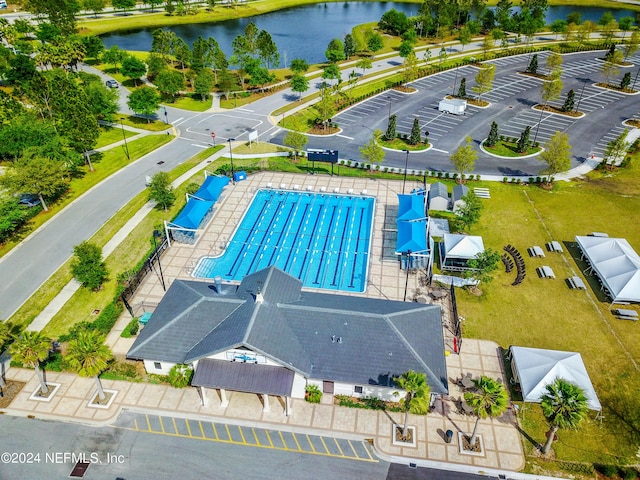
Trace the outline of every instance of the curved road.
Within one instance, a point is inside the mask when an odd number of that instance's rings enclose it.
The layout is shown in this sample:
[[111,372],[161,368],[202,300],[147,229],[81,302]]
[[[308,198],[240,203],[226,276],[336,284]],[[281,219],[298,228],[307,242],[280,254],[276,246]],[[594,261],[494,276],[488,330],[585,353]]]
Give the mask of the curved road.
[[[8,318],[71,256],[73,246],[91,237],[104,223],[132,198],[145,188],[145,177],[161,170],[170,170],[202,149],[210,145],[212,132],[216,132],[216,141],[246,140],[249,128],[255,128],[263,141],[281,142],[284,132],[272,123],[269,114],[276,109],[293,101],[297,96],[288,88],[245,107],[232,110],[197,113],[169,108],[165,117],[162,108],[157,116],[162,119],[166,118],[177,130],[179,138],[133,163],[83,195],[44,225],[0,261],[0,318]],[[478,141],[483,138],[492,118],[497,115],[517,126],[519,121],[497,96],[494,106],[480,113],[474,112],[460,128],[453,128],[436,139],[434,130],[432,140],[439,152],[434,149],[425,154],[409,156],[409,168],[439,170],[448,162],[449,152],[469,133]],[[370,135],[370,128],[387,123],[386,99],[364,128],[358,128],[359,117],[348,127],[344,121],[345,130],[352,127],[354,134],[326,138],[310,137],[308,148],[338,148],[342,153],[341,158],[359,159],[357,149]],[[577,162],[592,151],[598,138],[612,126],[619,126],[619,117],[612,121],[609,110],[590,114],[575,127],[579,139],[572,134]],[[444,79],[436,88],[426,85],[421,93],[398,100],[394,107],[405,116],[426,101],[426,109],[434,99],[450,90],[452,70],[437,77]],[[533,159],[519,165],[516,161],[509,161],[510,173],[502,172],[504,162],[481,158],[477,163],[479,172],[504,174],[533,173],[532,169],[540,168],[540,163]],[[581,67],[571,71],[568,66],[585,58],[596,57],[594,53],[565,56],[565,83],[576,82],[581,85]],[[616,116],[632,116],[639,110],[636,97],[622,97],[615,100]],[[401,59],[395,55],[374,61],[373,72],[381,71],[400,64]],[[404,167],[405,154],[393,152],[387,155],[386,165]],[[521,62],[510,67],[505,66],[498,69],[496,81],[523,68]],[[538,87],[532,87],[519,103],[526,106],[537,93]],[[121,108],[126,111],[125,90],[121,88]],[[449,54],[454,53],[460,46],[448,45]],[[432,47],[432,56],[436,57],[440,47]],[[353,68],[346,68],[342,74],[345,79]],[[319,88],[319,81],[312,81],[312,90]],[[435,97],[425,100],[425,91]],[[467,83],[469,89],[473,85],[470,77]],[[348,117],[346,111],[338,116]],[[417,115],[423,115],[418,107]],[[497,92],[489,92],[488,97]]]

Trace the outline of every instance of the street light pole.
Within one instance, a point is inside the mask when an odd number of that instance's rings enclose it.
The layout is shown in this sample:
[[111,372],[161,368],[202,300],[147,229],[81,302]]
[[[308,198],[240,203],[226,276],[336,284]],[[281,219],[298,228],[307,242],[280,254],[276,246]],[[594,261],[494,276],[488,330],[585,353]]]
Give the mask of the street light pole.
[[535,146],[537,138],[538,133],[539,131],[539,127],[541,123],[543,114],[546,107],[546,103],[541,110],[539,121],[536,127],[536,132],[534,136],[533,145]]
[[638,76],[639,73],[640,75],[640,68],[639,68],[634,78],[634,83],[633,81],[632,89],[636,88],[635,87]]
[[169,123],[168,120],[168,115],[167,111],[166,106],[163,106],[165,119],[165,123],[167,124]]
[[[578,112],[579,112],[579,108],[580,104],[583,94],[588,79],[585,78],[583,81],[583,86],[581,90],[580,97],[577,103],[577,105],[575,111]],[[639,71],[640,73],[640,68]],[[635,80],[634,83],[635,85]],[[637,78],[637,75],[636,76]]]
[[125,151],[128,161],[130,161],[130,156],[126,137],[123,124],[123,117],[120,117],[120,120],[123,137],[125,149]]
[[405,194],[405,186],[407,177],[407,173],[409,154],[409,150],[405,150],[406,154],[405,166],[404,173],[403,185],[402,194]]
[[235,186],[234,170],[233,157],[232,153],[231,142],[236,140],[233,138],[229,138],[228,140],[230,157],[231,167],[231,172],[232,182]]
[[162,233],[158,230],[154,230],[152,235],[154,247],[154,251],[157,257],[161,281],[163,287],[163,291],[167,292],[166,291],[166,287],[163,275],[162,266],[161,268],[160,254],[158,251],[156,240],[156,237],[160,238],[162,237]]

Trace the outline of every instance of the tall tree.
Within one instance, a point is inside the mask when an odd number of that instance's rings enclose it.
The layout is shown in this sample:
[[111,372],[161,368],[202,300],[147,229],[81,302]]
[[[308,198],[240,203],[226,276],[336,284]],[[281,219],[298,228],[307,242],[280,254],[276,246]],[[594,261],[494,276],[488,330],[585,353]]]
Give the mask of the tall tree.
[[73,247],[74,255],[71,267],[71,271],[74,277],[82,286],[94,291],[98,291],[107,279],[108,275],[107,267],[102,258],[102,249],[98,246],[88,242],[84,241]]
[[364,58],[359,59],[355,66],[357,68],[363,69],[362,70],[362,74],[364,77],[365,73],[365,70],[372,68],[372,60],[366,57],[362,57]]
[[523,131],[522,131],[519,139],[517,143],[517,152],[522,154],[527,152],[529,148],[530,144],[530,135],[531,127],[527,125]]
[[329,62],[334,63],[345,59],[344,48],[344,43],[338,38],[336,38],[331,40],[325,52],[325,56]]
[[130,78],[134,81],[134,85],[137,86],[137,82],[140,78],[146,74],[146,66],[144,62],[135,57],[131,56],[127,56],[123,61],[122,59],[121,73],[125,76]]
[[567,96],[563,105],[561,109],[562,109],[563,112],[569,112],[573,110],[574,109],[575,99],[575,93],[573,89],[572,89],[568,91]]
[[539,158],[542,162],[546,163],[547,167],[543,172],[548,175],[547,183],[551,183],[551,176],[568,171],[571,165],[571,147],[569,143],[569,139],[567,133],[556,132],[546,144],[544,149]]
[[498,125],[494,120],[491,125],[489,134],[487,138],[484,142],[485,146],[492,147],[496,145],[499,139],[498,130]]
[[309,68],[309,65],[306,60],[297,58],[291,61],[290,66],[290,70],[295,73],[303,74],[307,72]]
[[372,33],[367,40],[367,46],[368,50],[374,54],[381,50],[384,46],[384,42],[381,36],[377,33]]
[[430,387],[426,381],[426,374],[410,370],[395,378],[395,382],[399,388],[406,392],[406,394],[403,400],[403,405],[405,414],[403,430],[403,437],[407,439],[408,429],[408,415],[410,412],[416,414],[426,414],[429,406]]
[[97,18],[97,14],[102,12],[105,8],[106,4],[105,0],[82,0],[82,4],[84,9],[90,11],[94,13],[94,17]]
[[477,151],[473,147],[471,136],[467,136],[465,140],[465,144],[462,145],[452,154],[450,159],[456,171],[460,176],[460,181],[464,183],[464,177],[467,172],[473,171],[478,155]]
[[60,30],[61,34],[67,36],[76,33],[76,16],[81,9],[81,5],[78,0],[58,0],[54,1],[46,0],[27,0],[25,7],[26,10],[37,15],[45,15],[51,25]]
[[492,86],[495,74],[495,65],[493,64],[483,65],[483,66],[476,75],[475,79],[476,85],[472,87],[473,91],[478,94],[478,99],[481,99],[482,94],[489,92],[492,88]]
[[299,93],[299,100],[301,100],[301,95],[309,89],[309,79],[305,76],[297,73],[292,76],[290,82],[292,91],[298,93]]
[[150,116],[156,112],[160,104],[160,96],[154,88],[144,85],[136,89],[129,94],[127,104],[136,114],[140,114],[147,117],[147,123],[150,123]]
[[383,134],[380,130],[376,130],[371,137],[363,146],[359,148],[360,156],[371,166],[382,163],[384,159],[385,155],[385,151],[377,142],[378,138]]
[[474,413],[477,417],[472,435],[469,439],[469,443],[472,447],[475,445],[477,436],[477,429],[480,419],[493,418],[501,416],[506,410],[508,406],[508,394],[503,384],[487,376],[483,376],[473,380],[475,391],[465,392],[464,399],[467,404],[472,407]]
[[623,61],[623,57],[622,52],[616,50],[613,54],[607,57],[603,63],[601,69],[601,73],[605,80],[605,84],[609,84],[610,78],[618,75],[620,71],[620,65]]
[[461,51],[464,51],[464,47],[471,42],[472,36],[471,32],[467,26],[464,26],[459,30],[458,35],[458,40],[460,43],[462,47]]
[[172,186],[171,185],[168,174],[165,172],[159,172],[153,175],[148,187],[149,189],[149,200],[157,202],[157,207],[166,210],[175,203],[176,195]]
[[530,73],[535,74],[537,73],[538,65],[538,54],[533,54],[531,58],[530,62],[526,70],[526,72]]
[[640,44],[640,30],[634,30],[631,35],[629,39],[624,47],[624,61],[626,61],[629,55],[633,55],[637,51]]
[[98,392],[98,396],[101,401],[106,397],[100,381],[99,376],[107,367],[109,361],[114,357],[108,346],[104,344],[104,337],[99,334],[96,330],[84,330],[79,332],[77,337],[69,341],[69,343],[65,357],[69,365],[82,377],[94,377]]
[[616,164],[622,161],[622,160],[632,144],[626,140],[628,133],[628,129],[625,129],[618,137],[608,142],[603,155],[603,163],[607,164]]
[[546,391],[541,398],[541,406],[543,414],[550,427],[547,440],[542,449],[542,454],[547,455],[549,452],[556,434],[559,429],[577,429],[582,420],[587,416],[588,408],[587,400],[582,389],[576,385],[560,378],[556,378],[553,383],[546,385]]
[[265,30],[261,30],[258,35],[256,43],[258,55],[264,66],[268,69],[277,65],[280,60],[280,55],[278,51],[278,48],[271,35]]
[[467,265],[471,270],[467,272],[466,276],[477,280],[481,283],[487,284],[493,280],[493,275],[498,269],[501,257],[499,253],[489,248],[484,251],[479,253],[473,258],[468,261]]
[[49,211],[45,201],[45,197],[51,197],[59,194],[67,188],[68,184],[68,180],[66,177],[67,170],[63,164],[45,157],[26,155],[10,164],[4,176],[0,176],[0,185],[4,186],[7,190],[14,194],[27,193],[37,195],[45,211]]
[[194,93],[200,95],[203,101],[207,99],[215,86],[215,78],[212,70],[204,69],[199,72],[195,78],[194,83]]
[[402,66],[403,81],[406,83],[409,83],[413,81],[417,78],[419,72],[418,67],[418,61],[415,54],[412,50],[404,60]]
[[482,211],[483,205],[480,199],[472,190],[462,197],[463,203],[454,210],[457,216],[457,222],[459,225],[461,231],[467,231],[479,221]]
[[546,61],[546,65],[549,72],[548,77],[553,78],[560,76],[562,72],[562,67],[563,59],[561,55],[553,52],[547,56]]
[[12,356],[12,360],[20,363],[29,368],[34,368],[40,384],[41,393],[48,394],[48,387],[45,382],[39,365],[49,357],[51,346],[51,340],[37,332],[25,330],[21,333],[9,347],[9,351]]
[[304,134],[299,132],[293,131],[289,131],[285,136],[283,142],[287,146],[293,148],[294,152],[294,161],[296,161],[298,153],[304,149],[308,142],[308,137]]
[[101,57],[102,62],[113,65],[114,70],[118,73],[118,66],[125,56],[123,51],[119,49],[118,45],[113,45],[108,49],[102,52]]
[[421,136],[420,123],[418,117],[414,118],[414,119],[409,139],[409,143],[412,145],[416,145],[420,143],[421,141]]
[[182,74],[175,70],[164,70],[157,75],[155,79],[155,84],[161,94],[168,96],[172,102],[175,101],[175,98],[184,87],[184,78]]
[[353,37],[350,33],[347,33],[344,38],[344,50],[345,59],[348,60],[356,53],[356,48],[355,41]]
[[389,119],[387,129],[385,134],[382,138],[387,141],[391,141],[395,139],[396,137],[396,130],[397,116],[398,115],[394,114],[389,117]]

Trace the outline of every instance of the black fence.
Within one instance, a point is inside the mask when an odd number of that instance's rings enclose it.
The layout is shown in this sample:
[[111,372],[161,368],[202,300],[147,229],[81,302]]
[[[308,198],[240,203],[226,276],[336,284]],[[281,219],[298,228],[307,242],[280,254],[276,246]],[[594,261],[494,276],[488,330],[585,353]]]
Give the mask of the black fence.
[[123,303],[133,318],[135,315],[129,301],[132,298],[139,287],[149,273],[156,271],[158,275],[161,275],[160,260],[162,256],[169,246],[168,239],[164,236],[158,239],[155,247],[146,260],[141,265],[138,270],[133,273],[127,280],[121,295]]
[[452,309],[451,308],[452,318],[452,322],[454,338],[454,352],[459,353],[461,348],[462,340],[461,327],[461,323],[460,318],[458,314],[456,297],[454,284],[452,283],[450,287],[450,294]]

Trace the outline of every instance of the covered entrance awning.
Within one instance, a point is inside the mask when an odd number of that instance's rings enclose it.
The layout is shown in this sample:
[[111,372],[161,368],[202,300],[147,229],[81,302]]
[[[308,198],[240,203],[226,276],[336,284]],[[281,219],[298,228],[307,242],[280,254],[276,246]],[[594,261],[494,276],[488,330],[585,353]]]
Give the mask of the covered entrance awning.
[[294,377],[294,372],[284,367],[234,362],[222,360],[203,359],[198,362],[192,381],[193,386],[218,389],[277,396],[291,396]]

